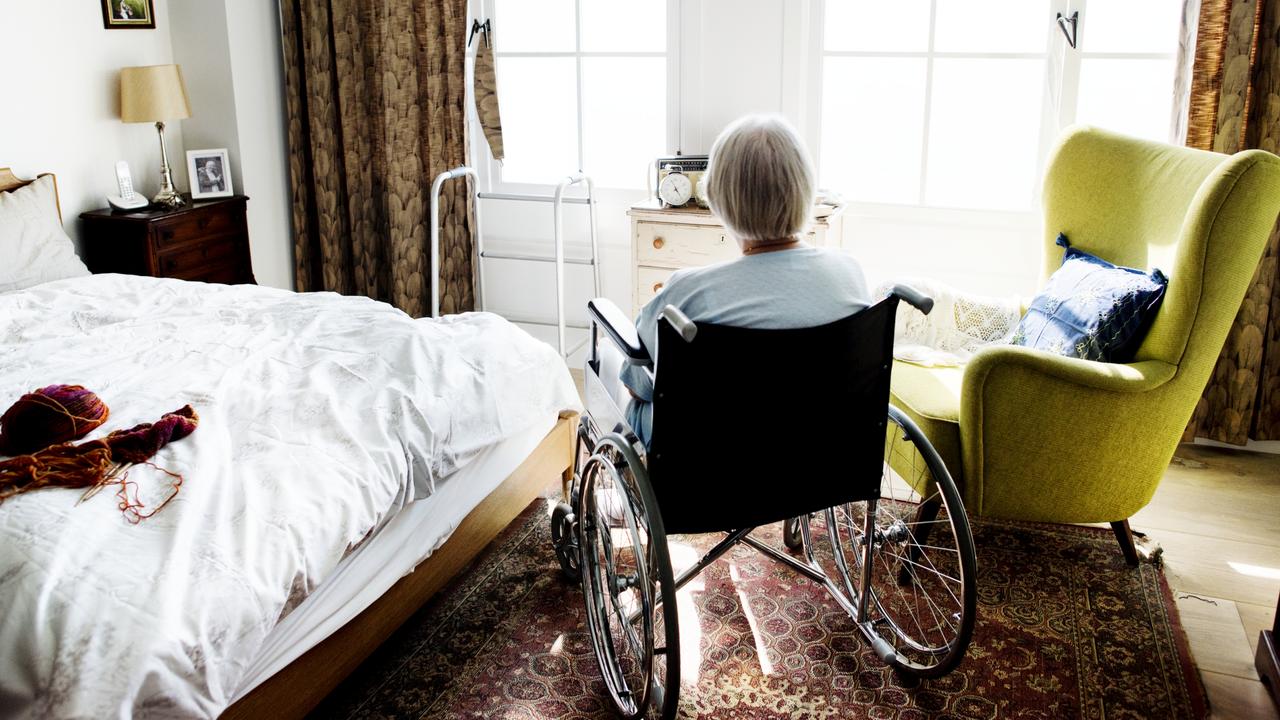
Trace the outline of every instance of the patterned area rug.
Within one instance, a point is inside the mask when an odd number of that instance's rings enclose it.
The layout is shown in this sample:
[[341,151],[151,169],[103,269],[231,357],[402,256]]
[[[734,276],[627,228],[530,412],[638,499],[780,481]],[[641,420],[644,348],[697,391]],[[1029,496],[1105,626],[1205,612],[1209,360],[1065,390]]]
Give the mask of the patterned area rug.
[[[914,720],[920,718],[1030,719],[1203,718],[1208,710],[1166,580],[1158,565],[1125,566],[1109,529],[979,522],[974,525],[979,557],[979,618],[973,642],[960,669],[944,678],[904,688],[862,640],[847,615],[816,585],[746,547],[738,547],[682,590],[681,634],[696,633],[702,656],[695,686],[687,675],[681,695],[681,718],[862,718]],[[577,586],[562,580],[550,544],[547,502],[536,501],[455,581],[407,623],[318,709],[315,717],[512,718],[614,718],[585,630],[582,597]],[[673,538],[673,561],[680,566],[718,539],[710,535]],[[779,543],[780,524],[756,531],[765,541]],[[698,607],[695,619],[684,608]]]

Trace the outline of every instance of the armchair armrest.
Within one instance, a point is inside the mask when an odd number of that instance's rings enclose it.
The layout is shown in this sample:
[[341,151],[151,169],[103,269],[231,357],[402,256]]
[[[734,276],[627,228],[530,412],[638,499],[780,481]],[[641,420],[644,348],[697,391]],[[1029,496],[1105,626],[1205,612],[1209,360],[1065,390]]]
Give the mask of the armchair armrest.
[[652,360],[640,341],[634,324],[612,301],[602,297],[588,301],[588,312],[593,324],[603,329],[606,335],[625,355],[629,363],[642,366],[652,365]]
[[1017,346],[986,347],[975,354],[964,371],[959,424],[966,507],[975,514],[1036,521],[1077,523],[1118,521],[1129,517],[1149,501],[1180,437],[1190,409],[1175,386],[1178,366],[1157,360],[1112,364],[1065,357]]
[[1173,378],[1177,370],[1177,366],[1158,360],[1150,360],[1124,364],[1098,362],[1066,357],[1019,346],[992,346],[983,349],[974,355],[965,371],[966,394],[973,388],[978,388],[987,383],[993,373],[1000,369],[1020,369],[1041,376],[1048,381],[1108,392],[1131,393],[1145,392],[1159,387]]

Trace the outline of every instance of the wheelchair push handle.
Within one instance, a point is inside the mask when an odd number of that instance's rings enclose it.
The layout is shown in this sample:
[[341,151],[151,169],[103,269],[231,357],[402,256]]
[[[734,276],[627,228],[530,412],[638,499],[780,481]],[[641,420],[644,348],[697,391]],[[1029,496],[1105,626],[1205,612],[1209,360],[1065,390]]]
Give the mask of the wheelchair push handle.
[[677,332],[686,343],[691,342],[695,339],[698,329],[695,323],[688,318],[683,312],[673,305],[666,305],[663,309],[661,315]]
[[891,295],[895,296],[913,306],[923,314],[928,315],[933,308],[934,302],[932,298],[925,295],[910,286],[902,284],[895,284],[891,291]]

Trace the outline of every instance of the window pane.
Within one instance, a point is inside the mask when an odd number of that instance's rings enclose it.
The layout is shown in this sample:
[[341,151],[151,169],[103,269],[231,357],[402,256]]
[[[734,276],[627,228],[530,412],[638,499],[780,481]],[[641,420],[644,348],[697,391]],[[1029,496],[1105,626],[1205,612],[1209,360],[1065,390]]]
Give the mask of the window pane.
[[649,167],[655,158],[668,152],[666,145],[666,58],[583,58],[583,134],[584,170],[599,185],[607,187],[642,188],[646,187]]
[[1081,49],[1086,52],[1175,53],[1178,47],[1183,0],[1093,0],[1080,15]]
[[894,0],[887,2],[880,0],[827,0],[824,11],[825,49],[833,51],[926,51],[928,47],[930,8],[930,0]]
[[581,46],[584,51],[601,51],[624,52],[631,51],[662,52],[666,51],[666,0],[581,0]]
[[501,176],[503,181],[521,183],[551,183],[578,169],[576,89],[576,71],[574,58],[498,57],[496,70],[500,87],[505,155]]
[[1173,96],[1176,62],[1172,59],[1163,60],[1086,58],[1082,60],[1077,106],[1076,121],[1097,125],[1123,133],[1165,142],[1170,140]]
[[496,0],[494,26],[494,34],[497,52],[517,52],[540,51],[571,52],[576,50],[574,39],[575,25],[574,0]]
[[825,60],[820,168],[822,186],[836,190],[855,201],[913,204],[918,203],[927,60],[920,58],[872,58],[830,57]]
[[926,205],[968,208],[1022,210],[1030,208],[1034,195],[1045,82],[1045,61],[1028,59],[937,59],[934,68],[926,182]]
[[1050,28],[1055,30],[1048,0],[937,0],[937,16],[935,30],[935,50],[942,52],[967,52],[990,53],[1001,52],[1038,53],[1047,52]]

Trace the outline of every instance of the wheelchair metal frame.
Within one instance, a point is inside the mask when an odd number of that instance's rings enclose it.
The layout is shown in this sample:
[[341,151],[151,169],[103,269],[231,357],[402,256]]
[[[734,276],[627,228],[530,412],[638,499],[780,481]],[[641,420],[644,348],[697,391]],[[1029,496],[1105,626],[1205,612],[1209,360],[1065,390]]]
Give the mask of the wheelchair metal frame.
[[[668,527],[679,533],[719,533],[724,526],[700,524],[662,510],[650,478],[651,460],[671,463],[669,451],[655,445],[652,458],[626,420],[623,408],[602,379],[601,332],[621,351],[625,362],[656,375],[655,362],[642,345],[630,320],[609,301],[595,300],[588,304],[590,348],[584,374],[585,405],[570,496],[552,512],[552,541],[564,572],[582,581],[589,631],[606,685],[619,711],[627,718],[639,718],[656,706],[664,719],[675,716],[679,695],[679,632],[675,593],[740,542],[821,585],[852,620],[875,655],[908,681],[945,675],[961,661],[971,638],[976,614],[976,556],[962,500],[942,460],[915,423],[890,404],[886,404],[884,458],[876,457],[871,467],[883,467],[875,491],[831,496],[834,505],[783,521],[786,548],[803,554],[799,559],[750,535],[770,513],[738,514],[752,526],[731,530],[690,567],[674,577],[666,542]],[[890,351],[896,301],[906,301],[927,314],[933,301],[901,285],[892,291],[897,300],[859,324],[850,315],[833,332],[864,326],[888,333],[878,352]],[[667,340],[695,341],[700,329],[674,306],[662,310]],[[888,393],[889,367],[880,356],[836,355],[838,365],[860,373],[865,361],[882,374],[870,391]],[[829,573],[818,557],[809,519],[822,516],[837,572]],[[726,329],[711,325],[704,331],[725,339]],[[665,645],[657,646],[659,621],[664,624]],[[804,512],[800,502],[778,513]],[[930,535],[949,528],[951,536]],[[664,657],[660,678],[656,658]],[[624,534],[616,546],[613,533]]]
[[[805,558],[801,561],[751,536],[758,526],[748,527],[730,532],[691,566],[674,579],[674,591],[678,591],[706,568],[740,543],[745,543],[768,557],[784,564],[821,585],[854,620],[864,637],[883,661],[887,662],[898,656],[893,648],[871,629],[868,613],[868,593],[851,588],[844,589],[856,597],[856,604],[848,599],[842,589],[820,566],[814,553],[809,522],[800,522],[799,526]],[[586,365],[588,369],[584,377],[584,386],[597,385],[595,394],[587,388],[588,398],[599,397],[611,405],[600,409],[608,415],[614,430],[628,439],[643,460],[645,452],[633,430],[626,424],[624,412],[603,387],[599,374],[600,369],[598,323],[591,322],[589,353]],[[677,308],[669,305],[661,313],[688,343],[695,338],[698,327]],[[863,548],[861,588],[870,586],[872,543],[866,543]],[[863,532],[868,537],[873,536],[876,500],[869,500]],[[599,438],[599,426],[595,423],[592,409],[589,404],[584,418],[594,425]],[[847,574],[848,569],[841,554],[836,554],[836,561]],[[634,622],[643,610],[637,610],[627,620]]]

